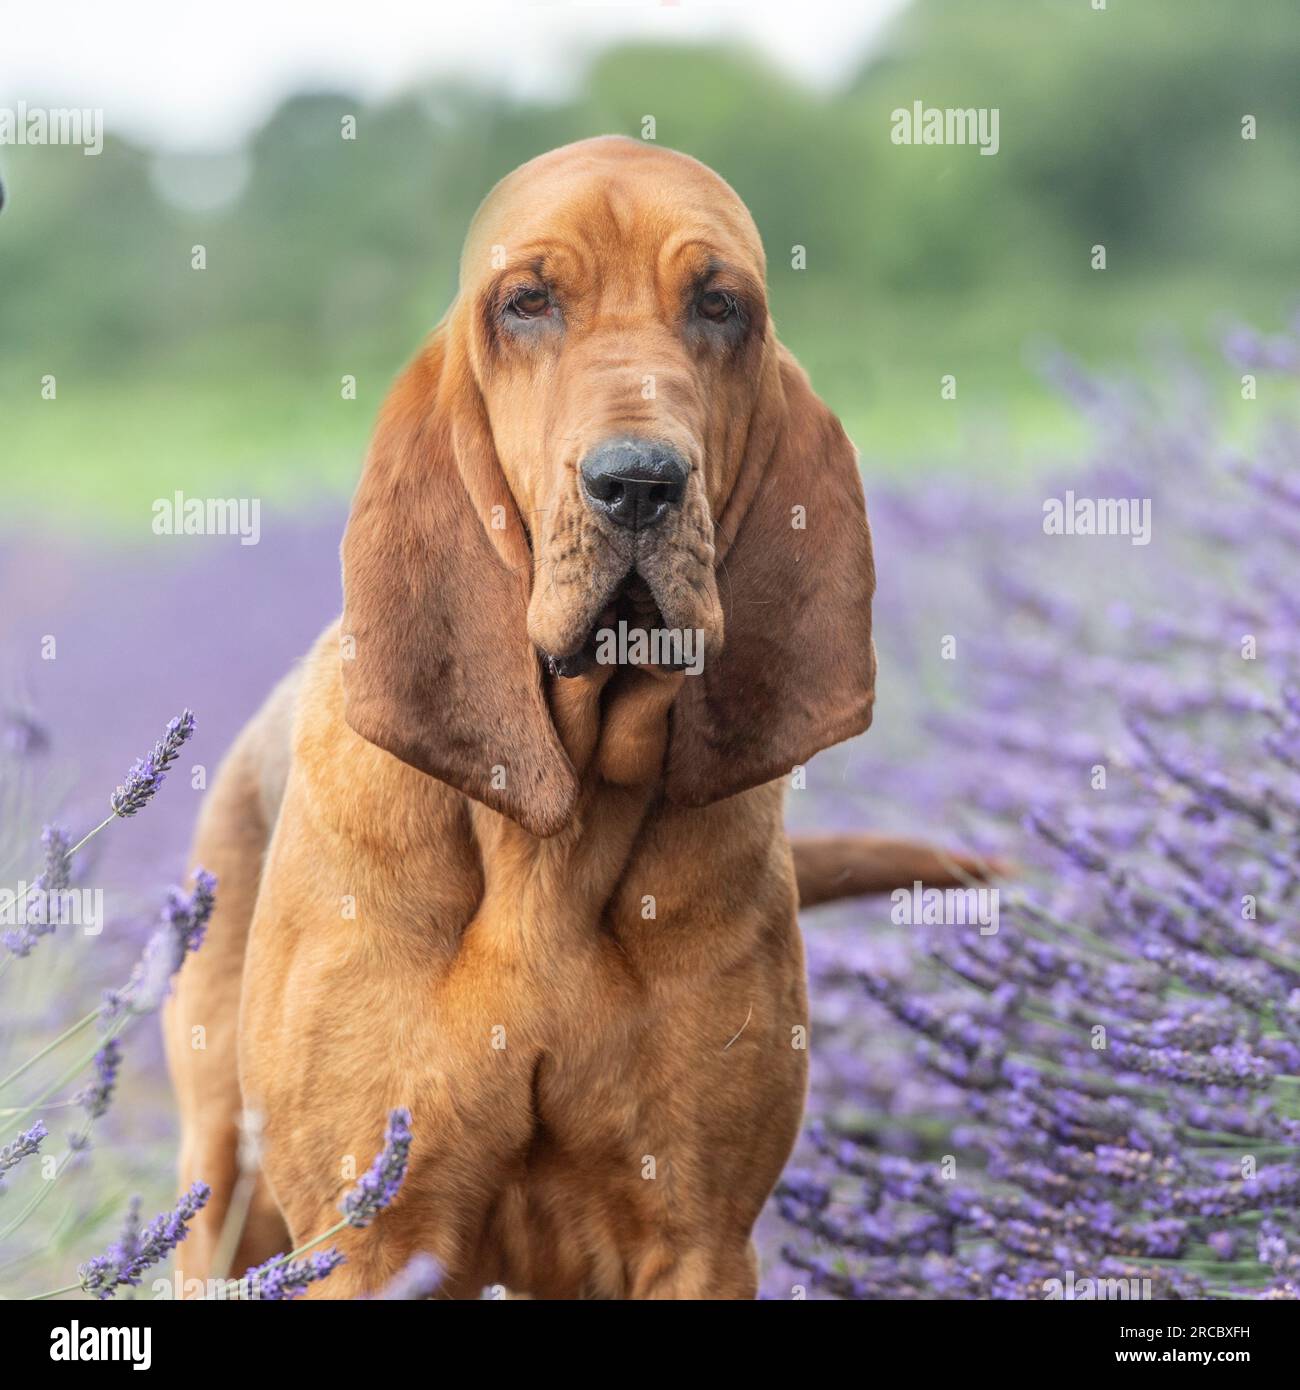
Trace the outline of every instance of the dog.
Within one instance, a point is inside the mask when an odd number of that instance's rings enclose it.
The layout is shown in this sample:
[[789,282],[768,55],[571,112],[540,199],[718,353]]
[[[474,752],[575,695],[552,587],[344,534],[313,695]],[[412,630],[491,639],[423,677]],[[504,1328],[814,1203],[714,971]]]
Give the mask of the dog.
[[[409,1106],[415,1136],[401,1192],[371,1226],[338,1236],[346,1261],[312,1296],[373,1294],[419,1251],[435,1254],[445,1272],[440,1297],[477,1297],[486,1285],[544,1298],[754,1298],[759,1275],[750,1232],[796,1141],[806,1094],[808,1010],[797,908],[852,894],[983,877],[983,863],[909,841],[850,835],[790,843],[783,827],[783,791],[793,769],[871,723],[875,677],[872,544],[854,449],[771,326],[760,237],[743,202],[719,176],[687,156],[621,137],[600,137],[543,154],[502,180],[477,212],[464,247],[455,302],[384,404],[343,539],[344,611],[233,744],[201,811],[192,857],[219,877],[218,904],[203,948],[185,964],[165,1014],[166,1045],[182,1123],[181,1182],[208,1181],[213,1192],[180,1256],[186,1277],[237,1274],[336,1225],[340,1198],[378,1147],[389,1108]],[[653,661],[600,659],[610,633],[688,636],[694,671],[670,641]],[[261,1117],[261,1162],[241,1176],[238,1123],[246,1111]]]

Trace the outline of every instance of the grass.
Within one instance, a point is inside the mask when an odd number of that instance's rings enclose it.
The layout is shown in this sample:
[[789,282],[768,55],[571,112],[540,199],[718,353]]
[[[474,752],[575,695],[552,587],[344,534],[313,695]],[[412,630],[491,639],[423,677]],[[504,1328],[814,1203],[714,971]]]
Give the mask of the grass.
[[[952,299],[899,298],[863,309],[861,331],[846,334],[850,305],[800,297],[778,281],[773,293],[777,326],[861,449],[871,477],[977,469],[992,477],[1031,476],[1084,442],[1080,416],[1044,382],[1039,363],[1047,347],[1061,345],[1088,363],[1133,373],[1155,387],[1168,368],[1151,344],[1163,341],[1208,367],[1230,430],[1249,435],[1258,405],[1240,400],[1239,374],[1213,352],[1215,329],[1267,300],[1255,321],[1278,322],[1285,309],[1274,291],[1174,284],[1108,284],[1094,296],[1037,283],[1018,301],[996,286]],[[416,343],[394,344],[391,358],[348,365],[357,378],[357,399],[342,400],[336,363],[236,358],[231,345],[213,345],[143,372],[73,362],[57,371],[58,399],[42,400],[39,377],[3,382],[6,452],[11,462],[3,488],[10,513],[41,522],[41,529],[97,527],[116,538],[147,534],[153,501],[180,490],[190,496],[254,496],[282,505],[348,496],[355,483],[375,415],[391,381]],[[1261,404],[1296,406],[1298,384],[1261,381]],[[939,378],[950,371],[957,379],[956,399],[943,399]]]

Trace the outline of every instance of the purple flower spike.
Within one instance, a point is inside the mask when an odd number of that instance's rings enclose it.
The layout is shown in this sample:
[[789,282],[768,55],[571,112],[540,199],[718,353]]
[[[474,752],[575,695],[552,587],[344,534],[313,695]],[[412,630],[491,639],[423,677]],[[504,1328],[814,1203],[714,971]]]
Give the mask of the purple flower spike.
[[110,1105],[122,1058],[121,1047],[115,1039],[110,1039],[95,1055],[94,1062],[97,1078],[95,1082],[80,1093],[78,1099],[87,1112],[89,1119],[97,1119],[105,1113]]
[[119,1242],[122,1250],[130,1261],[137,1258],[141,1248],[141,1227],[140,1214],[142,1201],[138,1194],[130,1199],[126,1216],[123,1223],[123,1232]]
[[301,1261],[285,1261],[280,1256],[249,1271],[246,1277],[250,1299],[261,1301],[286,1301],[294,1299],[304,1293],[309,1285],[326,1277],[346,1259],[337,1249],[329,1248]]
[[26,920],[19,928],[6,931],[0,939],[13,954],[22,957],[28,956],[41,937],[54,931],[59,919],[57,903],[51,903],[51,898],[67,889],[70,879],[70,864],[67,856],[70,845],[69,837],[58,827],[50,825],[43,830],[41,840],[45,853],[45,867],[32,885],[25,900]]
[[70,882],[70,862],[67,855],[72,842],[66,832],[54,825],[46,825],[42,831],[41,841],[45,854],[45,866],[39,880],[39,887],[49,893],[57,893],[66,889]]
[[426,1299],[436,1292],[442,1282],[443,1270],[439,1261],[431,1255],[419,1252],[408,1263],[375,1298],[384,1301],[416,1301]]
[[405,1175],[411,1141],[410,1112],[405,1108],[390,1110],[383,1149],[376,1157],[369,1170],[343,1200],[340,1207],[351,1226],[367,1227],[381,1211],[388,1207],[397,1195]]
[[120,817],[132,817],[151,800],[164,781],[166,772],[177,758],[181,747],[193,734],[195,727],[195,717],[187,708],[180,716],[169,721],[165,735],[144,758],[137,760],[110,799],[112,810]]
[[21,927],[5,931],[0,938],[4,945],[13,955],[24,958],[30,954],[42,936],[50,934],[55,928],[54,924],[47,919],[29,921]]
[[44,727],[28,714],[15,710],[0,711],[0,744],[18,756],[23,757],[46,752],[50,745],[50,738]]
[[101,1013],[105,1019],[115,1018],[128,1009],[137,1014],[150,1012],[160,1006],[168,992],[172,978],[184,962],[186,955],[201,946],[215,903],[216,878],[198,867],[194,873],[195,889],[189,897],[174,889],[169,892],[161,923],[148,942],[128,981],[121,989],[106,991]]
[[121,1286],[138,1286],[142,1272],[161,1260],[181,1243],[189,1233],[188,1224],[209,1199],[210,1191],[206,1183],[196,1182],[178,1201],[175,1208],[154,1218],[142,1232],[138,1226],[138,1200],[131,1205],[122,1238],[110,1245],[104,1254],[93,1258],[81,1266],[78,1271],[81,1287],[99,1299],[111,1298]]
[[16,1139],[0,1148],[0,1174],[13,1168],[24,1158],[38,1152],[41,1142],[47,1137],[48,1131],[44,1122],[38,1120],[30,1129],[19,1133]]

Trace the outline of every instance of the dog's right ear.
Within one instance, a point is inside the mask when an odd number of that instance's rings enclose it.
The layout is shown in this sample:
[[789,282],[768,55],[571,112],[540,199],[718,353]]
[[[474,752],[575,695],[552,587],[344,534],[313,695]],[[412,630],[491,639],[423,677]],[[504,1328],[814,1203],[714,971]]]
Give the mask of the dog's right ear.
[[576,778],[550,718],[538,658],[525,629],[532,565],[525,530],[497,460],[482,399],[463,353],[456,350],[454,319],[448,319],[401,377],[383,407],[343,541],[344,607],[341,635],[345,720],[360,736],[517,822],[533,835],[552,836],[568,822],[577,796]]

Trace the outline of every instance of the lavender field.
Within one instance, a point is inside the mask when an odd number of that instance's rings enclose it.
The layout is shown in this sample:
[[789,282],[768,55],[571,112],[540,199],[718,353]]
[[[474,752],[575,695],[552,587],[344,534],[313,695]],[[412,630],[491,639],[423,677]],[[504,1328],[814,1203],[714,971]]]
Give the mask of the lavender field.
[[[1087,376],[1062,359],[1050,371],[1087,425],[1088,449],[1029,483],[949,475],[879,486],[867,448],[863,465],[877,546],[880,707],[868,735],[818,758],[788,802],[792,827],[900,829],[1012,858],[1020,872],[1000,889],[996,927],[907,924],[889,899],[805,913],[814,1013],[809,1128],[760,1229],[766,1296],[906,1299],[1087,1297],[1087,1280],[1131,1280],[1151,1298],[1296,1298],[1300,1283],[1300,426],[1284,408],[1300,359],[1294,339],[1264,340],[1234,333],[1214,391],[1175,356],[1159,365],[1160,391]],[[312,514],[263,509],[260,545],[225,537],[152,537],[142,517],[139,545],[97,544],[53,529],[6,535],[0,563],[0,885],[32,881],[43,866],[42,827],[57,825],[73,844],[110,813],[110,795],[175,715],[192,708],[197,727],[147,806],[106,826],[74,861],[73,883],[103,889],[104,930],[6,931],[0,981],[0,1295],[93,1296],[94,1278],[77,1270],[117,1239],[137,1193],[145,1219],[174,1205],[174,1124],[154,1013],[106,1011],[28,1067],[25,1063],[125,984],[153,932],[193,921],[184,854],[202,789],[236,730],[339,606],[337,551],[345,504],[332,500]],[[1044,504],[1067,497],[1148,501],[1148,536],[1045,533]],[[1248,446],[1227,438],[1207,400],[1245,374],[1258,379]],[[134,1296],[153,1297],[166,1261],[146,1272]],[[100,1049],[120,1031],[120,1062]]]

